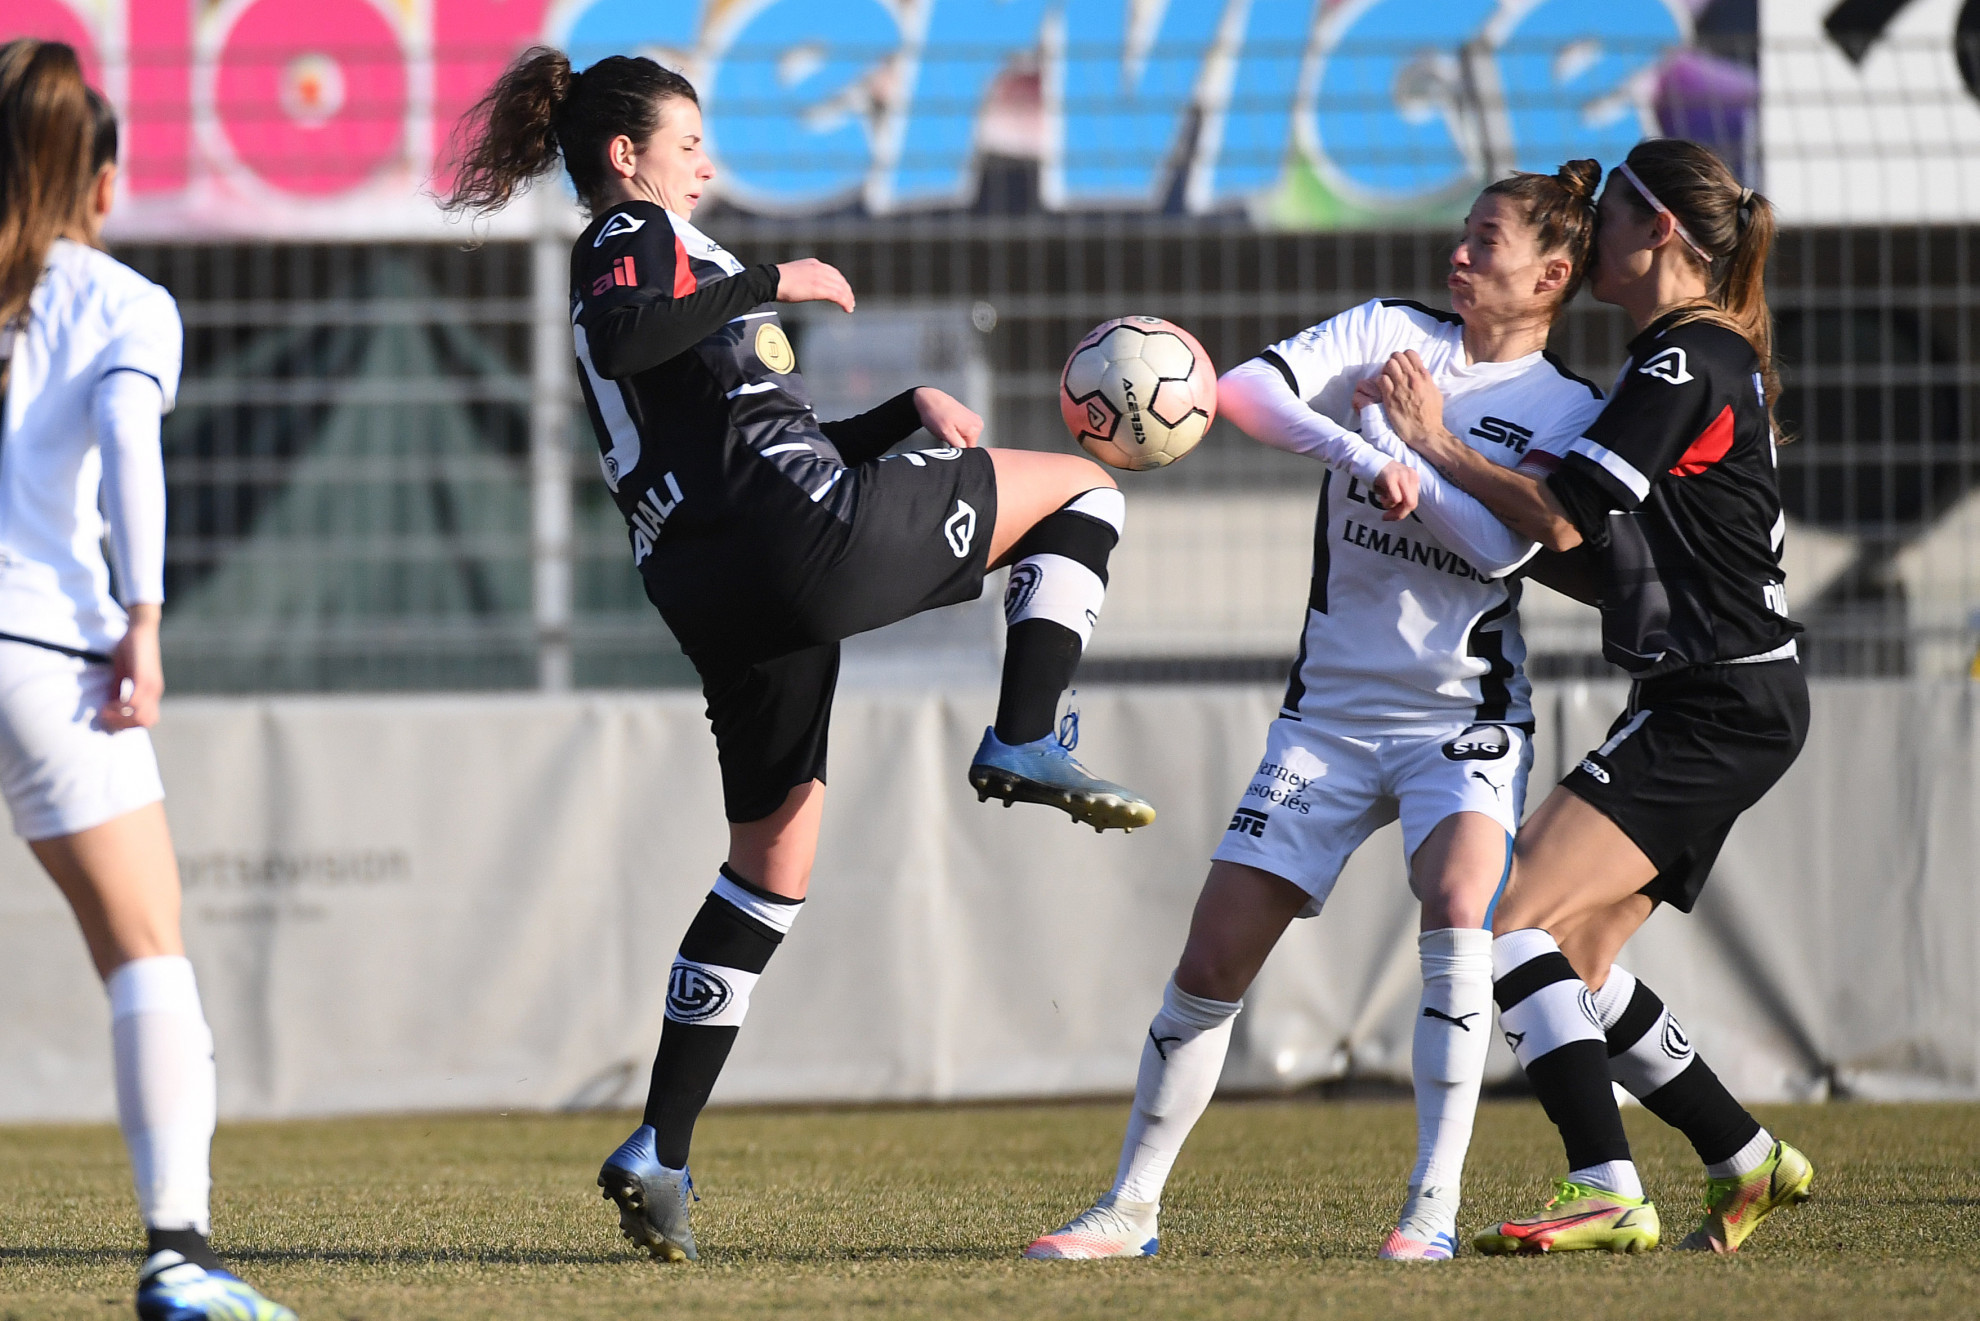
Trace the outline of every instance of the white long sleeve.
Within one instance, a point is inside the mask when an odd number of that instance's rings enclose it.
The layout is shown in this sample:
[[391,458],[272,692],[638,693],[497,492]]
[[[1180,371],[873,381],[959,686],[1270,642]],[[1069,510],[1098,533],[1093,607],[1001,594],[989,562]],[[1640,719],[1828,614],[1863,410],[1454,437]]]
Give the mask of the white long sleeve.
[[1492,578],[1504,577],[1528,561],[1540,548],[1538,543],[1520,538],[1479,501],[1446,481],[1439,472],[1412,450],[1390,429],[1381,405],[1370,405],[1361,411],[1363,442],[1383,456],[1410,465],[1420,476],[1417,515],[1445,547],[1460,552],[1476,569]]
[[158,381],[136,370],[112,370],[99,380],[91,395],[92,419],[102,457],[101,505],[107,526],[113,572],[124,604],[163,603],[166,518],[166,487],[162,462],[161,421],[166,399]]
[[1354,433],[1313,409],[1294,392],[1277,365],[1256,357],[1226,372],[1219,380],[1217,400],[1220,413],[1253,438],[1271,447],[1316,458],[1369,484],[1393,461]]

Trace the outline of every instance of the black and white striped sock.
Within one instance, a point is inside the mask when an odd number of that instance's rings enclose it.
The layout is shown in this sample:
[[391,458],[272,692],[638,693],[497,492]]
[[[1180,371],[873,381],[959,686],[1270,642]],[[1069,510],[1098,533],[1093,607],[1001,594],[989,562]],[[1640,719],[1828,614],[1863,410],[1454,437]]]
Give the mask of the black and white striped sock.
[[1501,1028],[1548,1115],[1561,1133],[1572,1177],[1627,1197],[1643,1195],[1610,1082],[1607,1043],[1589,993],[1552,937],[1542,929],[1528,928],[1501,934],[1493,942],[1494,993],[1500,1012]]
[[1684,1134],[1715,1177],[1743,1174],[1758,1166],[1770,1152],[1774,1141],[1757,1120],[1738,1102],[1697,1053],[1675,1017],[1654,992],[1623,967],[1614,965],[1601,991],[1594,997],[1598,1017],[1606,1033],[1610,1068],[1615,1081],[1661,1119]]
[[744,879],[724,864],[717,881],[685,935],[669,976],[664,1023],[643,1120],[655,1129],[657,1158],[670,1169],[686,1167],[694,1125],[706,1103],[747,1013],[752,989],[800,911],[803,901],[777,896]]

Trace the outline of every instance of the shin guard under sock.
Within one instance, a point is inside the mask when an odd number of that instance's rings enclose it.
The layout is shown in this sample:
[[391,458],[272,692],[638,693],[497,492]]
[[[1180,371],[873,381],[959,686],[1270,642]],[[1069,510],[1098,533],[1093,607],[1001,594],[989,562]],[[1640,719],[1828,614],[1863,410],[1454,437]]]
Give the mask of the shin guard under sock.
[[677,1170],[686,1166],[695,1122],[707,1101],[747,1013],[752,989],[799,913],[803,902],[775,895],[741,878],[726,865],[684,937],[670,974],[663,1027],[643,1120],[655,1130],[656,1153],[663,1166]]
[[[1625,969],[1615,965],[1594,1003],[1606,1036],[1612,1077],[1652,1113],[1684,1134],[1713,1173],[1738,1174],[1756,1166],[1772,1146],[1759,1122],[1734,1098],[1692,1046],[1678,1021],[1655,993]],[[1759,1146],[1760,1156],[1741,1170],[1742,1153]]]
[[1409,1180],[1410,1187],[1458,1189],[1472,1131],[1493,1022],[1491,932],[1476,929],[1452,928],[1423,932],[1418,939],[1424,989],[1414,1032],[1412,1071],[1418,1126],[1418,1158]]
[[1243,1002],[1220,1002],[1182,992],[1171,979],[1143,1046],[1133,1106],[1112,1191],[1114,1198],[1157,1204],[1180,1149],[1214,1093],[1229,1046],[1233,1023]]
[[209,1230],[210,1150],[217,1110],[213,1039],[205,1019],[191,963],[181,955],[133,959],[114,970],[105,983],[110,998],[118,1119],[130,1156],[139,1207],[148,1229],[190,1231],[203,1237]]
[[1044,738],[1053,728],[1060,696],[1069,687],[1104,600],[1108,559],[1124,525],[1125,503],[1118,489],[1100,488],[1086,492],[1038,522],[1018,543],[1004,602],[1007,630],[1001,692],[994,730],[999,741],[1012,746]]
[[[1601,1166],[1627,1167],[1629,1183],[1636,1184],[1629,1146],[1611,1086],[1606,1038],[1598,1023],[1590,994],[1550,935],[1541,929],[1529,928],[1498,935],[1493,946],[1495,993],[1504,1033],[1544,1109],[1562,1135],[1570,1170],[1579,1171]],[[1607,1191],[1640,1196],[1639,1187],[1607,1187]]]

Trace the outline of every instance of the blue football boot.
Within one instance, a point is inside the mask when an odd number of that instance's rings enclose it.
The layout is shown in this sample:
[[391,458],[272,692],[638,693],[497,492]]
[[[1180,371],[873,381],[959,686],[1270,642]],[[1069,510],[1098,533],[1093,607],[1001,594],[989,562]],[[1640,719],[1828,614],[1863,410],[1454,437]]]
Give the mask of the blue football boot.
[[609,1157],[601,1169],[597,1181],[605,1196],[619,1207],[621,1231],[627,1239],[647,1249],[656,1260],[668,1262],[693,1261],[698,1257],[689,1219],[689,1202],[693,1194],[691,1177],[686,1169],[670,1170],[657,1160],[655,1129],[643,1124]]
[[297,1321],[296,1312],[261,1295],[257,1290],[226,1271],[203,1269],[175,1251],[160,1251],[148,1258],[141,1270],[135,1308],[140,1321]]
[[1078,715],[1071,713],[1061,722],[1061,733],[1012,747],[998,740],[993,728],[987,729],[969,771],[969,781],[982,801],[998,796],[1007,806],[1019,800],[1060,808],[1076,821],[1091,825],[1099,832],[1112,827],[1128,831],[1152,823],[1156,815],[1154,807],[1134,791],[1094,776],[1071,755],[1078,742]]

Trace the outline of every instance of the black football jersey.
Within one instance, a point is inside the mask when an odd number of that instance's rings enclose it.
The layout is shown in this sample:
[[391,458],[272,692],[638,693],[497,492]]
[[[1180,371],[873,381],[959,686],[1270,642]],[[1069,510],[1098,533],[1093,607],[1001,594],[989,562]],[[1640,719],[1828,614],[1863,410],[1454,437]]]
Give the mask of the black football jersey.
[[793,350],[775,307],[778,273],[773,265],[746,267],[691,224],[652,202],[630,202],[606,210],[578,237],[571,259],[573,335],[581,385],[598,443],[605,480],[627,521],[635,564],[646,570],[656,546],[744,522],[791,517],[851,519],[854,483],[845,482],[847,461],[813,413]]
[[1604,653],[1608,659],[1640,679],[1693,666],[1793,653],[1791,643],[1802,626],[1789,619],[1780,556],[1786,525],[1778,489],[1775,445],[1756,353],[1744,337],[1722,326],[1670,313],[1636,335],[1606,406],[1547,480],[1567,514],[1601,558]]

